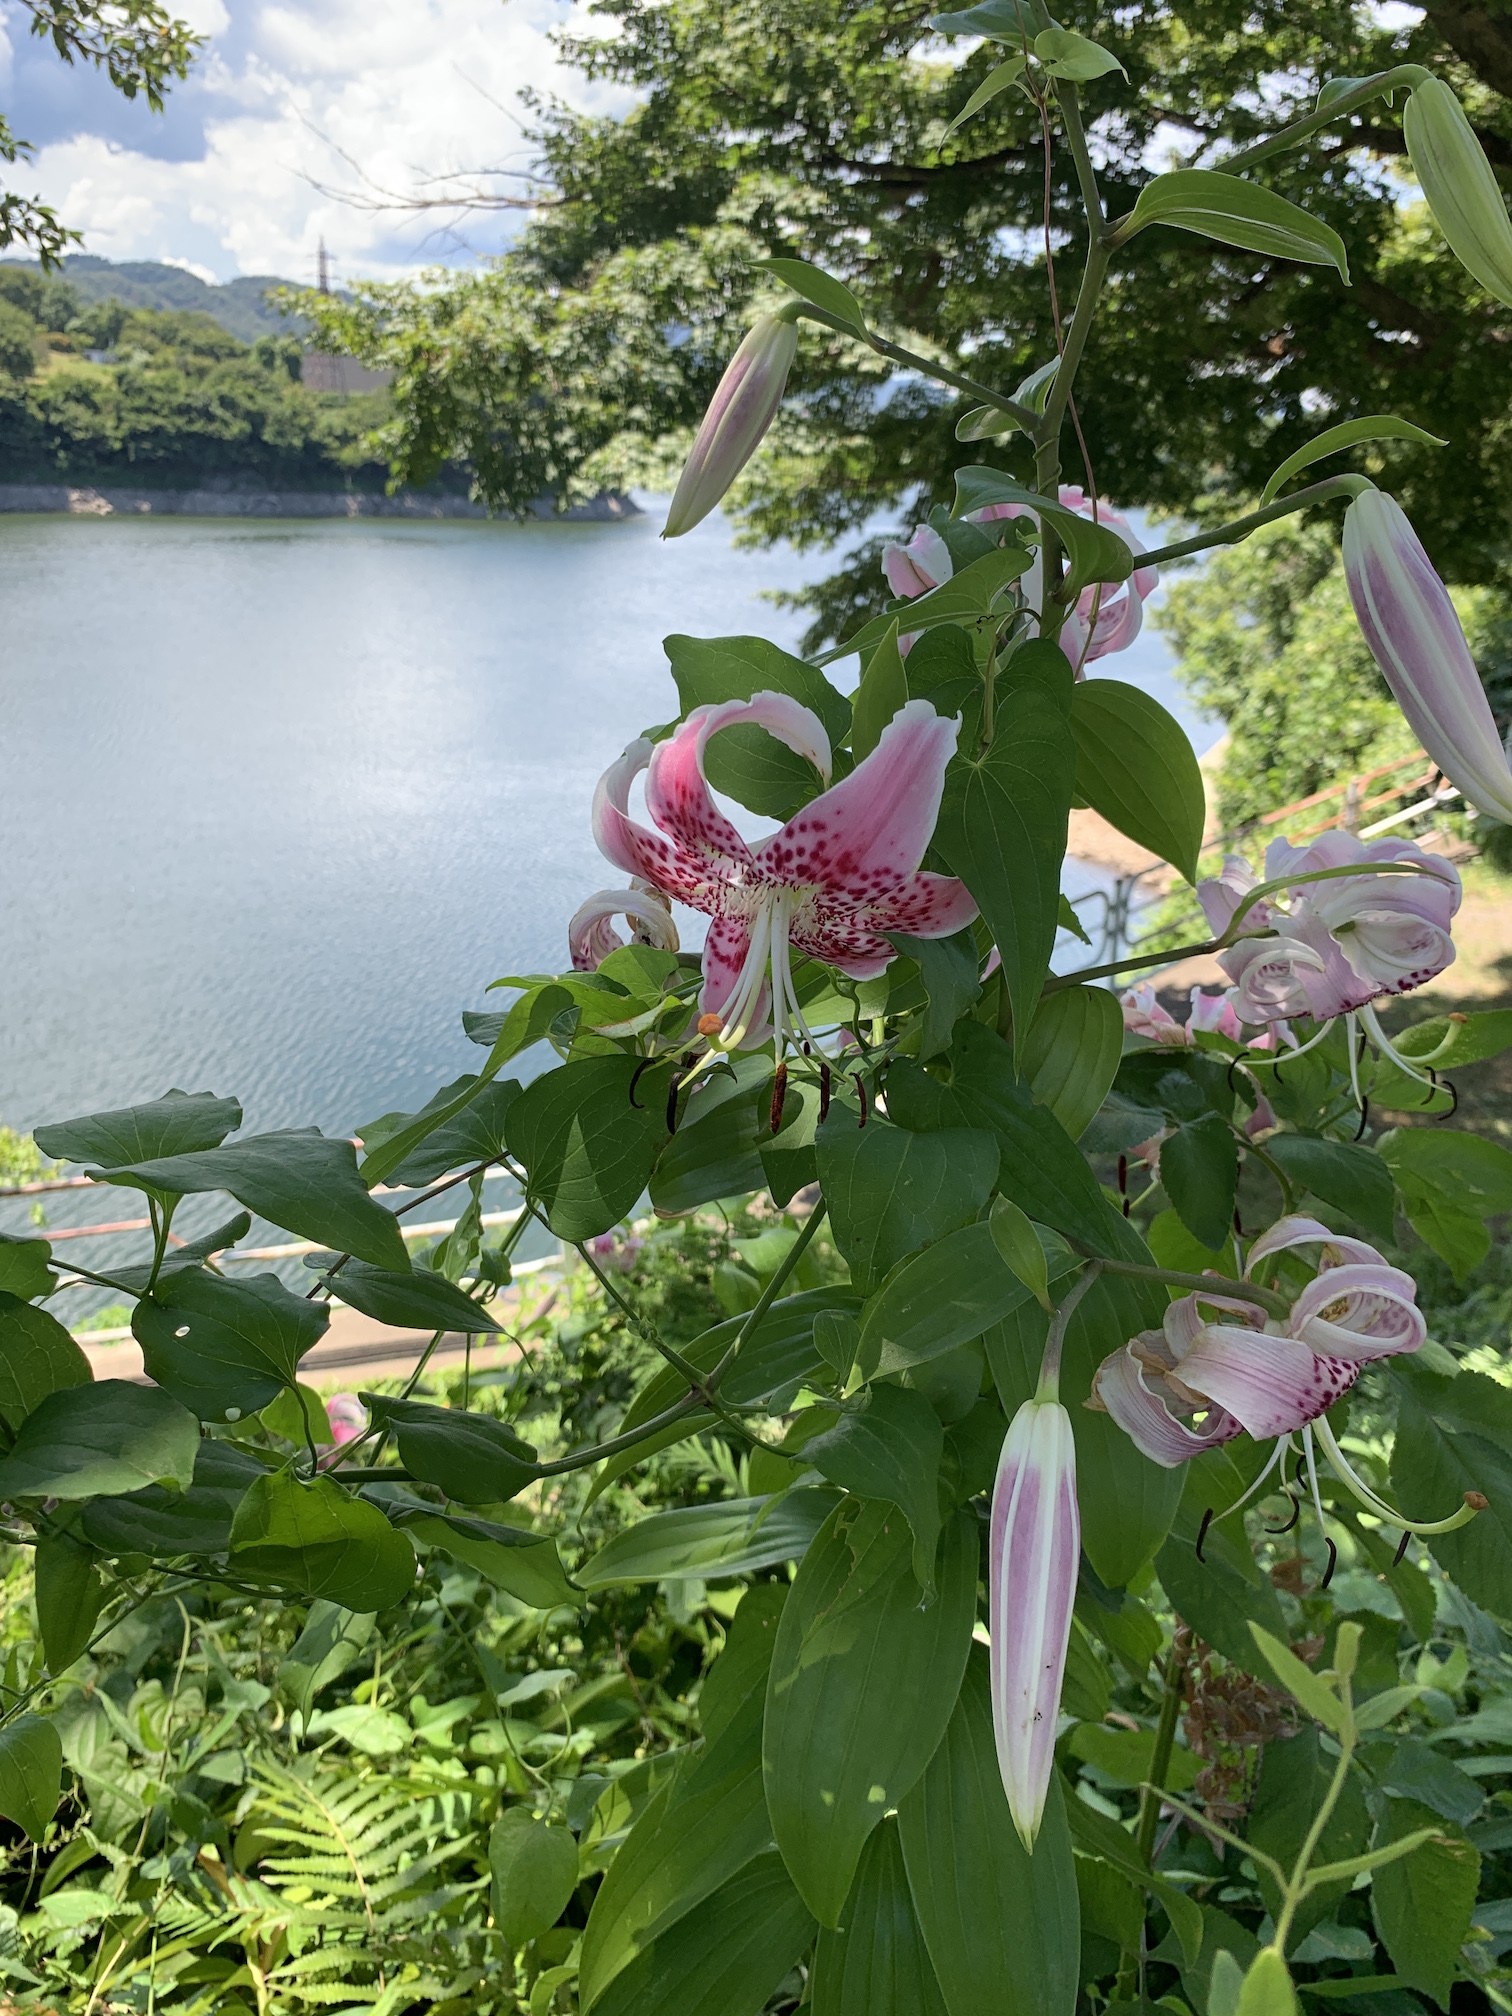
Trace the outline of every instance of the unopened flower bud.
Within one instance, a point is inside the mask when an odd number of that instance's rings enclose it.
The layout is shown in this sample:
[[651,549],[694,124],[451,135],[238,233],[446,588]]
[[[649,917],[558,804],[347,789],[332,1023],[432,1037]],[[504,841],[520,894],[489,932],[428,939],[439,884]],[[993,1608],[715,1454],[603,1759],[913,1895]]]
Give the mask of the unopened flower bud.
[[1512,306],[1512,225],[1498,184],[1485,154],[1454,92],[1439,79],[1430,79],[1414,87],[1404,112],[1403,131],[1412,164],[1434,220],[1462,265],[1496,298]]
[[1363,635],[1409,723],[1428,755],[1483,814],[1512,825],[1512,775],[1483,687],[1450,597],[1405,514],[1391,496],[1371,488],[1352,501],[1344,522],[1343,551],[1348,588]]
[[797,347],[797,329],[792,319],[781,313],[763,316],[746,336],[725,371],[707,411],[677,485],[662,537],[678,537],[702,521],[721,501],[734,480],[759,445],[778,410]]

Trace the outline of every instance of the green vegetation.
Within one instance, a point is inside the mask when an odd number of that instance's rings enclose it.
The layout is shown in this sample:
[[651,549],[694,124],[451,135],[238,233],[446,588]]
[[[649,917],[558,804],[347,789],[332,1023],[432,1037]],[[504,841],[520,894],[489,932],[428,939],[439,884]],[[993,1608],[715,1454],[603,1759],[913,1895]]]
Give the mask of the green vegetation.
[[372,460],[367,436],[385,413],[386,394],[313,394],[300,385],[301,345],[291,336],[263,336],[248,346],[203,313],[129,308],[111,298],[85,303],[67,282],[18,265],[0,265],[0,480],[16,483],[66,482],[185,488],[240,478],[299,491],[381,487],[386,472]]

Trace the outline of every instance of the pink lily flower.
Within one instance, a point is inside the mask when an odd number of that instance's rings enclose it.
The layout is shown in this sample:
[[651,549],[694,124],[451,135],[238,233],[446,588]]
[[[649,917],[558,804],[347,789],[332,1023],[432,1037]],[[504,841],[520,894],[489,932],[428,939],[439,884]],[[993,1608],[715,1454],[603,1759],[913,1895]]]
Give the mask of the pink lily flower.
[[[1512,824],[1512,770],[1454,606],[1407,517],[1391,496],[1371,488],[1352,502],[1345,516],[1343,545],[1346,580],[1362,634],[1420,743],[1437,765],[1484,815]],[[1503,234],[1508,227],[1499,190],[1494,199]]]
[[1188,1027],[1190,1032],[1219,1034],[1241,1044],[1245,1041],[1244,1032],[1230,993],[1207,994],[1199,987],[1194,987],[1190,992],[1191,1010]]
[[1120,998],[1125,1031],[1169,1047],[1187,1047],[1191,1040],[1186,1027],[1175,1020],[1159,1001],[1153,984],[1146,982],[1130,988]]
[[767,432],[779,408],[797,348],[796,310],[764,315],[746,335],[719,382],[676,487],[662,537],[675,538],[693,528],[718,505]]
[[948,547],[942,536],[930,526],[919,525],[905,546],[890,541],[883,549],[882,569],[894,596],[912,600],[953,577],[953,564]]
[[620,915],[633,926],[630,941],[673,952],[679,950],[679,935],[665,896],[650,884],[639,881],[626,890],[603,890],[589,897],[571,919],[568,929],[569,949],[574,970],[594,972],[611,953],[625,945],[610,921]]
[[[1143,606],[1158,585],[1159,573],[1155,567],[1136,568],[1127,582],[1092,584],[1083,590],[1074,609],[1066,614],[1059,638],[1060,647],[1080,677],[1084,664],[1131,646],[1142,630]],[[1115,532],[1136,555],[1146,550],[1124,515],[1098,500],[1094,521]],[[1079,486],[1060,486],[1059,503],[1092,520],[1094,516],[1093,502]],[[1038,518],[1029,507],[1013,504],[990,505],[971,515],[974,523],[1025,515]],[[1043,576],[1038,555],[1025,578],[1025,596],[1031,608],[1043,607]]]
[[1003,1445],[992,1497],[989,1545],[989,1620],[991,1691],[996,1748],[1011,1815],[1025,1847],[1031,1851],[1041,1823],[1052,1768],[1061,1693],[1079,1565],[1080,1535],[1073,1432],[1069,1416],[1058,1400],[1037,1395],[1019,1407]]
[[[919,871],[937,819],[945,775],[961,723],[940,717],[925,699],[908,701],[885,728],[875,749],[846,777],[817,796],[772,836],[749,846],[713,800],[704,775],[705,751],[713,734],[741,722],[759,725],[811,762],[827,785],[832,771],[830,738],[816,714],[788,696],[762,691],[749,700],[696,708],[668,740],[655,745],[640,737],[603,776],[593,798],[593,832],[600,849],[618,867],[711,918],[703,952],[704,1014],[721,1018],[716,1043],[724,1049],[755,1048],[775,1029],[779,1052],[789,1033],[812,1040],[797,1002],[791,970],[791,948],[860,980],[878,977],[896,955],[884,932],[934,937],[952,935],[976,916],[976,902],[957,879]],[[653,831],[629,816],[629,787],[642,770]]]

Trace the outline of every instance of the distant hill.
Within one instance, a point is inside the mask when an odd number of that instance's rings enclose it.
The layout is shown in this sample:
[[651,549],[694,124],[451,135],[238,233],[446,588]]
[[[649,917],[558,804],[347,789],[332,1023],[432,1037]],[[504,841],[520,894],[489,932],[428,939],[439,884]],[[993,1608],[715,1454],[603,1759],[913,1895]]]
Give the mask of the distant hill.
[[[307,325],[299,318],[284,318],[265,298],[267,291],[282,286],[297,287],[300,283],[271,276],[241,276],[223,284],[208,284],[187,270],[157,262],[113,262],[97,256],[80,254],[63,259],[63,277],[85,304],[112,298],[129,307],[203,312],[240,340],[249,343],[266,334],[301,334]],[[0,262],[27,265],[37,272],[35,262]]]

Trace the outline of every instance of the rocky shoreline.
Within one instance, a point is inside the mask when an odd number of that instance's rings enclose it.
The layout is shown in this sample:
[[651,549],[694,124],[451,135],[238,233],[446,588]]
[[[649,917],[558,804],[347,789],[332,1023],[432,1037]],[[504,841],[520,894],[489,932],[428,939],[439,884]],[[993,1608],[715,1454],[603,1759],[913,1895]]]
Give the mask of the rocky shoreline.
[[[55,484],[0,484],[0,513],[60,514],[90,516],[147,515],[231,518],[298,518],[487,519],[486,508],[459,494],[401,492],[396,495],[365,491],[302,492],[230,485],[184,490]],[[570,522],[613,522],[641,515],[638,506],[626,495],[609,491],[560,515]],[[550,499],[541,499],[534,512],[541,520],[554,515]]]

